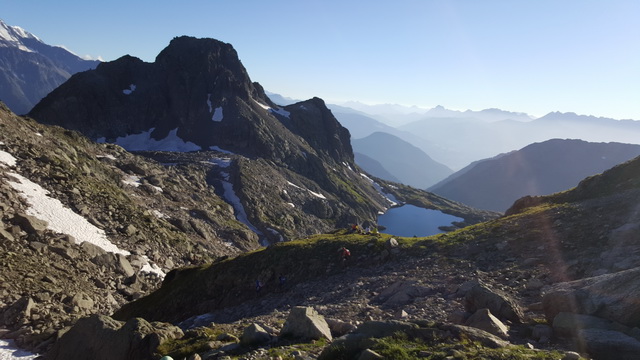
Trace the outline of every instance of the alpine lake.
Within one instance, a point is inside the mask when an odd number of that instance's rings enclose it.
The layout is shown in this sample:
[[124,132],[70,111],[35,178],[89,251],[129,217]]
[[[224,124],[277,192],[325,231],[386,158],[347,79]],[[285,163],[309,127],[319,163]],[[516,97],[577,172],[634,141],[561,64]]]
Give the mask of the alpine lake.
[[453,222],[464,221],[464,219],[435,210],[418,207],[413,205],[406,204],[399,207],[392,208],[378,217],[378,224],[387,228],[381,232],[403,237],[423,237],[446,232],[438,228],[451,226]]

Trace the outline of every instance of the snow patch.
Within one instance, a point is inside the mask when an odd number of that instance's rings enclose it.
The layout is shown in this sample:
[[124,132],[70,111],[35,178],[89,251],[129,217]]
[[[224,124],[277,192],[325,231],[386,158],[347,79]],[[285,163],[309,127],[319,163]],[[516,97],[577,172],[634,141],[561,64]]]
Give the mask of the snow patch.
[[105,158],[116,161],[118,159],[114,156],[110,154],[106,154],[108,155],[96,155],[96,158],[100,159]]
[[26,351],[18,349],[13,341],[14,340],[10,340],[0,339],[0,360],[28,360],[35,359],[38,355],[30,353]]
[[224,192],[223,197],[233,206],[237,220],[241,222],[246,225],[249,229],[259,235],[263,235],[263,233],[250,223],[249,219],[243,206],[239,198],[236,194],[233,188],[233,184],[227,181],[222,181],[222,184]]
[[[117,138],[114,143],[124,148],[129,151],[162,151],[183,152],[196,151],[201,150],[201,147],[191,142],[186,142],[177,136],[178,127],[171,131],[170,131],[166,138],[160,140],[156,140],[151,137],[151,133],[156,129],[152,128],[147,131],[139,134],[132,134],[122,137]],[[96,141],[100,143],[105,142],[105,138],[101,138]]]
[[217,107],[214,112],[212,117],[212,121],[217,122],[221,122],[223,119],[223,108],[221,107]]
[[254,99],[253,99],[255,103],[259,105],[261,107],[266,110],[270,110],[271,108],[270,106],[263,104],[258,101]]
[[222,168],[227,168],[231,165],[232,159],[228,158],[213,158],[209,161],[212,163]]
[[160,267],[150,261],[150,259],[146,256],[142,256],[145,262],[140,271],[143,272],[154,274],[161,278],[163,278],[167,275],[160,269]]
[[[106,251],[127,256],[130,252],[119,248],[108,239],[105,232],[87,221],[85,218],[66,207],[59,200],[49,197],[49,192],[37,184],[16,173],[8,173],[9,176],[18,180],[17,182],[9,180],[8,184],[20,193],[21,197],[26,200],[28,206],[26,214],[47,222],[47,228],[58,233],[66,234],[72,236],[78,244],[86,241],[99,247]],[[156,265],[151,263],[147,257],[144,257],[146,261],[141,270],[143,272],[149,272],[164,277],[164,274]]]
[[285,110],[282,108],[275,109],[271,108],[270,110],[273,114],[274,113],[278,114],[287,118],[290,118],[290,112]]
[[6,166],[4,165],[11,167],[15,166],[16,164],[17,159],[10,154],[6,152],[0,150],[0,166]]
[[294,184],[289,181],[286,182],[289,184],[289,185],[301,190],[305,190],[312,194],[314,196],[322,199],[326,199],[326,198],[323,194],[311,191],[311,190],[298,186]]
[[323,194],[314,192],[310,190],[308,190],[310,193],[316,197],[323,199],[327,199],[326,198]]
[[279,108],[275,109],[258,101],[254,99],[253,99],[256,104],[257,104],[264,109],[270,111],[270,112],[278,114],[287,118],[291,117],[290,116],[290,112],[287,111],[282,108]]
[[74,237],[77,243],[86,241],[95,245],[109,252],[122,254],[126,256],[130,254],[128,251],[122,250],[108,240],[104,231],[91,224],[84,218],[63,205],[59,200],[49,197],[49,192],[37,184],[16,173],[9,173],[10,176],[15,178],[19,181],[7,181],[15,190],[19,191],[28,204],[27,214],[48,222],[47,227],[56,232],[70,235]]
[[123,94],[128,95],[129,95],[136,90],[136,85],[132,84],[130,84],[128,89],[126,89],[122,90]]
[[295,208],[295,204],[291,203],[286,203],[289,205],[293,208]]
[[380,185],[363,173],[360,173],[361,176],[372,184],[373,187],[388,201],[390,206],[394,206],[398,205],[399,202],[395,196],[391,194],[387,193],[385,193]]
[[141,185],[140,178],[139,176],[131,175],[125,175],[125,176],[122,180],[123,183],[131,186],[138,187]]
[[169,216],[156,209],[153,209],[152,212],[157,218],[162,219],[166,219],[170,218]]
[[298,189],[304,190],[303,188],[294,184],[289,181],[287,181],[287,185],[288,183],[289,185],[294,187]]
[[210,146],[210,148],[208,149],[212,150],[227,154],[234,155],[235,155],[235,153],[227,150],[221,149],[220,147],[216,146]]
[[211,95],[209,92],[207,95],[207,104],[209,109],[209,113],[212,113],[213,109],[211,99],[210,100]]

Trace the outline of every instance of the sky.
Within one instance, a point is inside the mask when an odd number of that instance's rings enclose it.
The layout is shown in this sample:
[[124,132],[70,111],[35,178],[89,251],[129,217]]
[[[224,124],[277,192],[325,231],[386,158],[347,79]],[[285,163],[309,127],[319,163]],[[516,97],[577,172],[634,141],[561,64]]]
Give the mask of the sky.
[[429,108],[439,105],[456,110],[496,108],[539,116],[556,111],[625,119],[640,119],[640,0],[538,0],[534,1],[492,0],[399,0],[395,1],[293,0],[185,0],[178,2],[139,0],[98,2],[82,1],[1,0],[0,18],[10,25],[22,27],[52,45],[61,45],[79,55],[110,61],[128,54],[149,62],[175,37],[183,35],[214,38],[233,45],[252,80],[261,83],[266,90],[296,99],[306,99],[316,96],[328,102],[355,101],[371,104],[391,103]]

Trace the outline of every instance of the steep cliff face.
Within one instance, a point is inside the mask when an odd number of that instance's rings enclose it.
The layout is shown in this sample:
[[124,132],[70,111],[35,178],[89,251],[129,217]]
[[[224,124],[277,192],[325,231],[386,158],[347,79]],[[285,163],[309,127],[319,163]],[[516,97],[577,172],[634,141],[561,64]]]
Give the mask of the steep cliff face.
[[129,55],[101,65],[95,70],[77,74],[42,100],[29,115],[41,122],[76,130],[99,142],[113,142],[129,150],[169,151],[175,154],[146,153],[167,162],[201,161],[202,156],[185,153],[195,151],[218,151],[216,158],[226,157],[229,168],[219,168],[207,177],[218,193],[237,206],[237,213],[246,213],[247,220],[261,236],[270,237],[275,227],[279,234],[270,240],[279,239],[281,234],[288,239],[328,230],[356,221],[374,220],[378,213],[389,204],[359,173],[354,163],[349,132],[341,126],[321,99],[315,98],[282,108],[270,102],[260,84],[252,83],[233,46],[216,40],[177,37],[149,64]]

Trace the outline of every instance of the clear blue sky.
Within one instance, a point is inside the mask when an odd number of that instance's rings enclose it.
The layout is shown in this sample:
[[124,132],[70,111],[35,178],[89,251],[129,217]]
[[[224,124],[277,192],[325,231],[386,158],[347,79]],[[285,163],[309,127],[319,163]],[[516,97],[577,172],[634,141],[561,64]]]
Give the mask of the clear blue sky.
[[82,1],[2,0],[0,16],[7,24],[21,27],[53,45],[63,45],[81,56],[88,55],[110,61],[128,53],[149,62],[177,35],[217,38],[234,46],[253,81],[258,81],[269,91],[300,99],[318,96],[329,102],[353,100],[369,103],[392,103],[430,107],[437,105],[459,110],[495,107],[540,116],[552,111],[573,112],[607,117],[640,119],[640,0],[533,0],[529,1],[427,0],[370,1],[342,0],[272,0],[190,0],[176,1],[140,0]]

